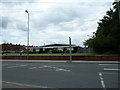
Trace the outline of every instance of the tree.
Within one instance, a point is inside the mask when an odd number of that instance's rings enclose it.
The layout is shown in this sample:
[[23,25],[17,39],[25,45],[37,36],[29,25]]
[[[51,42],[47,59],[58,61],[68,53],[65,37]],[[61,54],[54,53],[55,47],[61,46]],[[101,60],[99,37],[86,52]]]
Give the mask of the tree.
[[66,53],[64,52],[68,49],[67,48],[63,48],[63,53]]
[[120,28],[119,17],[117,4],[119,3],[114,2],[113,5],[113,9],[110,9],[110,10],[106,12],[106,14],[98,23],[97,31],[95,32],[94,37],[90,38],[84,42],[84,44],[85,46],[93,48],[93,50],[97,53],[120,53]]
[[43,48],[40,48],[38,52],[39,53],[43,53]]
[[36,49],[33,49],[33,53],[36,53]]

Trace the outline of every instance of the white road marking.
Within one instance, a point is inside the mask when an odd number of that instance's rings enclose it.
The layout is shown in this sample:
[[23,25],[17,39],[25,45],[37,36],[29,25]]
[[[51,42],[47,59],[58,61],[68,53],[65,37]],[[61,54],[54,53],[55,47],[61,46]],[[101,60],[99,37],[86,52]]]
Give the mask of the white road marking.
[[20,64],[16,64],[14,65],[18,65]]
[[28,69],[34,69],[38,67],[32,67]]
[[31,69],[42,68],[48,67],[45,65],[44,66],[38,67],[32,67],[28,69]]
[[45,67],[52,68],[56,70],[54,71],[64,71],[69,72],[71,71],[66,69],[55,67],[45,65]]
[[59,69],[59,68],[55,71],[65,71],[70,72],[70,70],[63,69]]
[[104,81],[103,76],[101,72],[99,72],[100,80],[101,80],[101,84],[104,89],[105,90],[106,90],[106,87]]
[[[9,66],[7,65],[11,66],[12,64],[2,64],[2,66]],[[20,64],[15,64],[13,65],[16,65],[16,66]]]
[[104,74],[109,74],[107,75],[114,74],[115,75],[117,73],[109,72],[101,72]]
[[6,68],[12,68],[21,67],[28,66],[26,65],[18,65],[14,66],[10,66]]
[[10,64],[2,64],[2,66],[8,66]]
[[117,64],[97,64],[102,66],[103,65],[119,65]]
[[[56,70],[54,71],[64,71],[69,72],[71,71],[66,69],[55,67],[44,65],[42,66],[37,68],[39,68],[41,69],[42,68],[51,68]],[[36,67],[31,67],[33,68],[28,68],[31,69],[35,69]]]
[[[47,86],[40,86],[27,84],[14,82],[2,81],[4,83],[12,85],[16,85],[18,87],[23,87],[36,88],[48,88]],[[49,89],[50,88],[52,87],[49,87]]]
[[108,68],[104,68],[104,70],[116,71],[120,70],[120,69],[116,69]]
[[41,67],[37,67],[40,68],[45,68],[47,66],[43,66]]

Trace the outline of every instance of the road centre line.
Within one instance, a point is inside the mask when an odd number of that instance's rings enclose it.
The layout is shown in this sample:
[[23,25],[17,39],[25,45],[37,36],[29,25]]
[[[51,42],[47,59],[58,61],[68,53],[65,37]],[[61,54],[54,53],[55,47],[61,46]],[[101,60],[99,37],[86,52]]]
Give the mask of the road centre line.
[[104,89],[105,90],[106,90],[106,87],[104,81],[103,76],[101,72],[99,72],[99,76],[101,81],[101,84]]
[[21,67],[28,66],[26,65],[18,65],[14,66],[10,66],[6,68],[12,68]]
[[115,71],[116,71],[120,70],[120,69],[116,69],[108,68],[104,68],[104,70]]

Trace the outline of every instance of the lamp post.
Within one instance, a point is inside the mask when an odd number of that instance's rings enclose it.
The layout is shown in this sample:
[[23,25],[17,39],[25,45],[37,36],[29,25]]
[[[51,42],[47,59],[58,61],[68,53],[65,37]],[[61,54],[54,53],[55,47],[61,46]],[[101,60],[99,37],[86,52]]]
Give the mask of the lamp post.
[[117,5],[118,9],[119,19],[119,24],[120,22],[120,0],[116,0],[114,1],[118,3],[117,4],[118,6]]
[[26,9],[25,11],[28,15],[28,27],[27,40],[27,59],[28,61],[29,53],[29,13]]

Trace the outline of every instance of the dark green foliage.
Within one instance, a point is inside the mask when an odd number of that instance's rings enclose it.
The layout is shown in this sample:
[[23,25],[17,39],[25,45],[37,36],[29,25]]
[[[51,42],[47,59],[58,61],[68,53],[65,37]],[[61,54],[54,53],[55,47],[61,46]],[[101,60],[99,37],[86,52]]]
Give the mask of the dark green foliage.
[[51,52],[53,53],[63,53],[61,52],[63,51],[59,50],[56,49]]
[[63,48],[63,53],[69,53],[69,49],[68,51],[67,48]]
[[70,51],[69,50],[65,50],[64,54],[65,53],[70,53]]
[[74,47],[74,50],[73,48],[72,53],[76,53],[79,47]]
[[36,49],[33,49],[33,53],[36,53]]
[[24,53],[25,52],[26,53],[30,53],[30,49],[25,49]]
[[120,53],[120,25],[119,20],[118,7],[118,3],[114,2],[113,5],[113,9],[110,9],[110,10],[106,12],[106,14],[98,23],[98,27],[96,32],[93,36],[93,37],[85,41],[84,44],[86,46],[93,48],[93,50],[97,53]]
[[38,53],[43,53],[43,49],[41,49],[43,48],[39,49]]
[[68,49],[67,48],[63,48],[63,53],[66,53],[64,52]]

